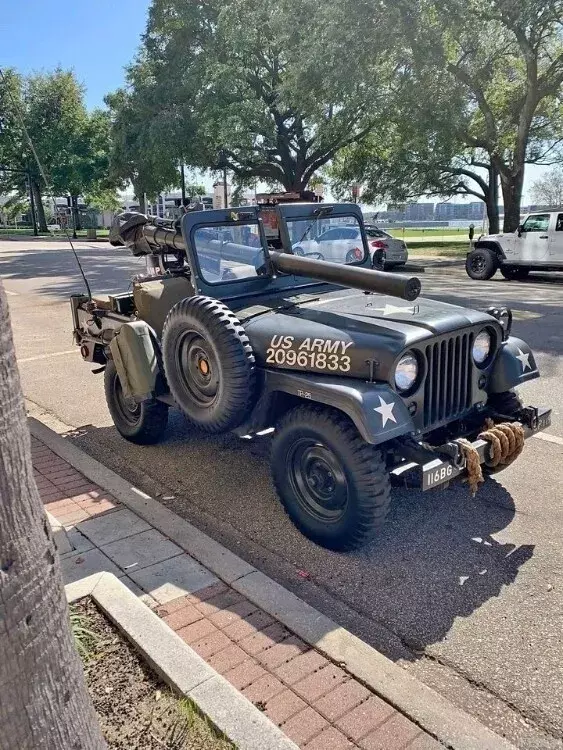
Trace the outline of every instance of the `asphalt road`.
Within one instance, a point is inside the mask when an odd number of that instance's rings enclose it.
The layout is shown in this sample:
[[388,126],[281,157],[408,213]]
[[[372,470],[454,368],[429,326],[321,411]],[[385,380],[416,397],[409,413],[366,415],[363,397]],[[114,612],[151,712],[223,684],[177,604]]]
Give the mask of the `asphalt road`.
[[[514,333],[528,341],[536,353],[543,377],[521,389],[529,403],[552,405],[555,414],[549,433],[555,442],[533,438],[516,464],[486,484],[473,500],[463,484],[428,493],[395,489],[390,519],[378,539],[360,551],[344,555],[324,551],[301,536],[287,520],[275,496],[269,476],[267,438],[250,442],[228,437],[208,438],[188,433],[181,415],[173,417],[165,442],[146,449],[126,443],[113,429],[104,401],[102,378],[91,374],[72,346],[67,295],[82,288],[70,251],[57,243],[0,242],[0,273],[8,290],[24,391],[31,409],[51,414],[61,427],[82,428],[74,436],[81,447],[153,494],[159,493],[163,502],[400,663],[411,672],[526,750],[563,748],[563,555],[561,498],[563,494],[563,410],[560,389],[563,384],[562,294],[563,276],[535,276],[524,282],[507,282],[501,278],[485,283],[471,282],[460,268],[427,269],[422,286],[427,296],[482,308],[494,303],[508,304],[515,310]],[[107,246],[77,243],[94,290],[123,290],[140,263],[124,251]]]

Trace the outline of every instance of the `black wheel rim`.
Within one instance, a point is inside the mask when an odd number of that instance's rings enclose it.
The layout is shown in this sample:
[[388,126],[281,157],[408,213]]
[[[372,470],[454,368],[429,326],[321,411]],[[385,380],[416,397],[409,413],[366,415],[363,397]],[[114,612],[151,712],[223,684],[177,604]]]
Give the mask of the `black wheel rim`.
[[196,331],[185,332],[181,338],[176,349],[176,360],[177,370],[183,382],[184,387],[188,390],[192,398],[199,406],[207,407],[213,403],[217,396],[219,385],[219,369],[217,359],[214,351],[210,344],[200,335]]
[[288,455],[288,468],[289,480],[294,493],[303,509],[318,520],[333,523],[341,519],[348,505],[349,493],[348,483],[345,472],[340,461],[334,452],[324,445],[312,438],[302,438],[294,443]]
[[136,426],[141,418],[141,405],[135,402],[135,400],[131,397],[126,396],[122,388],[119,377],[117,375],[114,379],[113,387],[114,399],[123,419],[132,426]]
[[472,272],[479,273],[485,270],[485,257],[481,254],[477,255],[473,255],[470,260],[470,265]]

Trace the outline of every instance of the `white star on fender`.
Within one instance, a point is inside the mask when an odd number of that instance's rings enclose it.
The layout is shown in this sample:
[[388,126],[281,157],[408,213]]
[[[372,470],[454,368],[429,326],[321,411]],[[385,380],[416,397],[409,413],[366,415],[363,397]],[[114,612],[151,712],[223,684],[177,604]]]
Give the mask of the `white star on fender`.
[[401,313],[407,313],[414,314],[414,307],[402,306],[402,307],[389,304],[386,304],[384,308],[375,308],[376,311],[381,311],[384,317],[385,316]]
[[525,353],[518,347],[517,347],[519,354],[515,357],[522,363],[523,371],[524,373],[527,368],[532,369],[532,367],[529,362],[530,353]]
[[374,407],[374,411],[380,413],[382,417],[382,423],[383,429],[386,425],[387,421],[391,421],[397,424],[397,420],[393,413],[394,403],[396,402],[386,403],[381,396],[379,396],[380,406],[378,407]]

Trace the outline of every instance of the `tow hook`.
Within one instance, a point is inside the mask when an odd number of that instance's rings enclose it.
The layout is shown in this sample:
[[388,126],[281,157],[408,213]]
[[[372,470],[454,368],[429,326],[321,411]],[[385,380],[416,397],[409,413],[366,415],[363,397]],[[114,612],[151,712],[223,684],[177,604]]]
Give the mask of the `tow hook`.
[[466,462],[464,454],[461,449],[460,445],[456,441],[452,441],[440,446],[438,451],[440,454],[445,455],[448,459],[452,461],[455,467],[460,469],[464,468]]

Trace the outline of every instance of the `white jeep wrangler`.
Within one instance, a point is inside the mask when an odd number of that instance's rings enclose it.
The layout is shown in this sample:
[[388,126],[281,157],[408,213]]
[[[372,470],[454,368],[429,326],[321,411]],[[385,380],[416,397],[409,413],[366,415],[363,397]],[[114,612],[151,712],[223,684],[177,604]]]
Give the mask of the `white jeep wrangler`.
[[501,273],[506,279],[513,280],[525,279],[531,270],[542,271],[563,271],[563,211],[528,214],[515,233],[481,236],[475,243],[473,248],[466,256],[466,271],[471,278],[479,280],[489,280],[499,268]]

